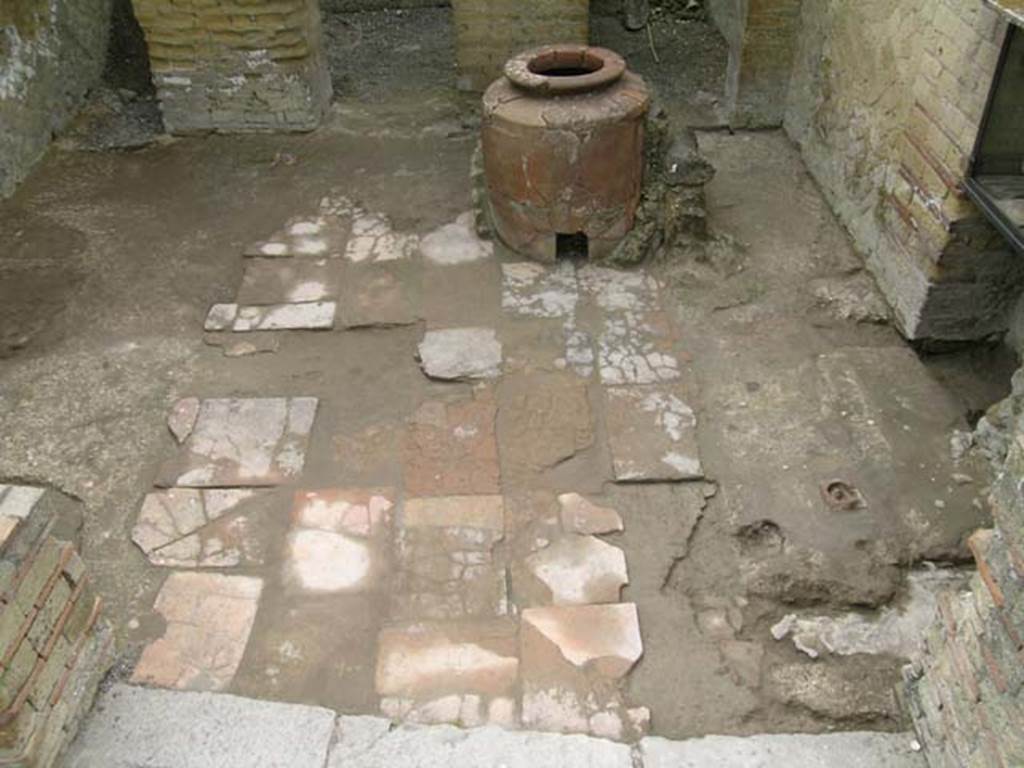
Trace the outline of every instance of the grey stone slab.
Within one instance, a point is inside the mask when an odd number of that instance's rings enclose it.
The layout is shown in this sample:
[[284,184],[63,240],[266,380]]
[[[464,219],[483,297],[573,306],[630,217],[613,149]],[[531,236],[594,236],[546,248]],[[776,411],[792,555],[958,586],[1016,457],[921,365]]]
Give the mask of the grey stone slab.
[[5,485],[0,485],[0,516],[26,519],[32,510],[45,493],[45,489],[31,486]]
[[817,735],[760,735],[748,737],[731,737],[713,736],[677,742],[655,737],[646,738],[640,744],[643,768],[777,768],[783,766],[810,768],[927,768],[922,754],[912,751],[913,735],[904,733],[849,732]]
[[492,378],[500,376],[502,361],[502,346],[492,328],[453,328],[432,331],[428,331],[419,346],[419,354],[423,369],[428,377],[443,380]]
[[251,700],[230,695],[157,690],[117,684],[101,696],[92,715],[71,747],[65,761],[68,768],[311,768],[323,768],[335,722],[335,713],[322,708]]
[[335,744],[326,768],[422,768],[440,766],[447,768],[633,768],[630,748],[625,745],[588,737],[506,731],[493,726],[469,731],[447,726],[418,727],[405,725],[388,731],[389,721],[357,717],[341,717]]

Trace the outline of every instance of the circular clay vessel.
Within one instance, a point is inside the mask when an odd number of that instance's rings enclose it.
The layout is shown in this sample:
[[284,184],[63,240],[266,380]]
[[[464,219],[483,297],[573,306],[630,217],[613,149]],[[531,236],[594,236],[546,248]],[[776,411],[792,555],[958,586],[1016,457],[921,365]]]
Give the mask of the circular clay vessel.
[[643,79],[628,70],[622,57],[607,49],[578,45],[553,45],[527,51],[505,63],[504,76],[488,87],[483,99],[482,148],[489,201],[497,235],[513,250],[544,262],[556,261],[558,236],[586,236],[589,255],[596,258],[608,255],[632,227],[642,187],[644,123],[651,97]]

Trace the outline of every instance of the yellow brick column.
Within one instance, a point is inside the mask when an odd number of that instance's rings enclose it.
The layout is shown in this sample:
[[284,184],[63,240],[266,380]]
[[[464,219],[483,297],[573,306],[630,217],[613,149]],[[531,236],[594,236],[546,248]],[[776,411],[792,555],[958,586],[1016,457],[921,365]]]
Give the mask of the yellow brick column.
[[152,71],[167,129],[174,134],[213,130],[229,132],[310,130],[318,125],[331,97],[330,79],[322,46],[318,0],[133,0],[136,16],[145,33]]

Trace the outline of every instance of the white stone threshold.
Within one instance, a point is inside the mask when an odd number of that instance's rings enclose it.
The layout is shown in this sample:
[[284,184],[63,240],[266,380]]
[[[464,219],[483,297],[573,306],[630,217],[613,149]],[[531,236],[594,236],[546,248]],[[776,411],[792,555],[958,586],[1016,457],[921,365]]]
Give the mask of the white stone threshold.
[[225,694],[178,692],[118,684],[103,693],[65,759],[67,768],[770,768],[781,765],[787,768],[926,768],[924,758],[913,750],[913,735],[857,732],[819,735],[766,735],[747,737],[708,737],[677,742],[651,737],[631,746],[584,736],[501,730],[495,727],[467,730],[446,726],[395,725],[383,718],[342,716],[324,708],[262,701]]

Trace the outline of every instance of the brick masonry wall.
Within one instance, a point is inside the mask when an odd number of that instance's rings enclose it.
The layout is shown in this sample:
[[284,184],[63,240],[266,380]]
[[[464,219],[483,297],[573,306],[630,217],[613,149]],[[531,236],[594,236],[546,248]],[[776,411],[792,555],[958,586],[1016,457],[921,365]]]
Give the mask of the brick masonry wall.
[[110,629],[100,618],[100,600],[94,592],[85,564],[72,544],[55,537],[56,516],[49,507],[24,498],[37,489],[0,486],[0,677],[0,764],[39,768],[50,768],[73,738],[79,724],[90,707],[99,684],[111,664],[112,646]]
[[481,91],[501,75],[504,64],[508,59],[524,50],[541,45],[555,43],[587,43],[589,39],[589,0],[535,0],[531,2],[520,0],[453,0],[459,89]]
[[319,124],[331,98],[331,86],[321,39],[319,10],[317,0],[133,0],[136,15],[145,33],[153,75],[167,129],[174,134],[216,130],[234,132],[314,129]]
[[1007,768],[1024,764],[1024,565],[1024,433],[1018,432],[992,493],[995,529],[976,532],[969,541],[978,569],[968,593],[944,595],[940,601],[940,616],[926,636],[920,657],[905,670],[906,688],[914,723],[932,768]]
[[110,24],[111,0],[0,0],[0,197],[9,195],[45,152],[53,135],[61,130],[74,114],[86,93],[100,78],[105,61]]
[[801,38],[789,91],[785,127],[801,146],[809,168],[858,244],[895,312],[900,330],[910,339],[967,340],[1007,329],[1009,312],[1024,283],[1020,261],[968,200],[960,187],[976,137],[1007,23],[980,0],[869,0],[854,4],[828,0],[803,5]]

